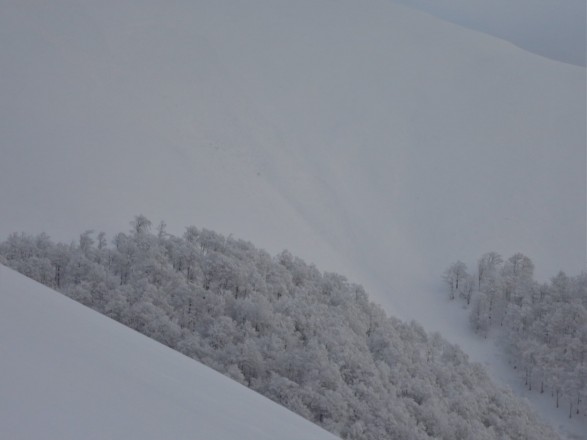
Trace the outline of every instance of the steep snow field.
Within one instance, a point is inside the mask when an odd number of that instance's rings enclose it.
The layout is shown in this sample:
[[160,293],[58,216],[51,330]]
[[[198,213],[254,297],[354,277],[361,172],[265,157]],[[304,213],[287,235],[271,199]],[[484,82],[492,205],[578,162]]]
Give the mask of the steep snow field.
[[573,274],[585,267],[585,69],[549,61],[492,38],[382,0],[368,3],[315,1],[189,2],[58,2],[3,2],[0,18],[2,72],[0,91],[4,104],[0,109],[0,203],[4,207],[0,233],[46,231],[55,239],[69,240],[87,227],[114,232],[140,211],[156,222],[164,218],[174,233],[191,224],[238,235],[274,252],[287,248],[326,269],[338,270],[366,284],[382,303],[413,315],[407,292],[436,283],[445,265],[459,258],[469,262],[488,249],[507,255],[520,250],[534,259],[539,276],[549,277],[561,268]]
[[15,440],[36,439],[158,439],[255,440],[293,439],[335,440],[334,436],[261,396],[210,369],[0,265],[0,403],[0,438]]
[[459,27],[389,1],[263,0],[239,1],[39,1],[0,1],[0,97],[0,176],[1,236],[15,231],[48,232],[55,239],[68,241],[87,228],[114,233],[140,212],[155,222],[166,220],[170,232],[180,234],[190,223],[247,239],[274,253],[286,248],[323,269],[337,271],[362,284],[389,311],[405,319],[413,319],[461,344],[477,361],[489,362],[490,350],[476,350],[459,322],[451,318],[439,278],[447,265],[458,259],[472,263],[482,253],[493,249],[506,257],[520,251],[533,258],[538,278],[548,278],[561,269],[573,274],[586,267],[585,117],[585,69],[545,59],[496,38]]

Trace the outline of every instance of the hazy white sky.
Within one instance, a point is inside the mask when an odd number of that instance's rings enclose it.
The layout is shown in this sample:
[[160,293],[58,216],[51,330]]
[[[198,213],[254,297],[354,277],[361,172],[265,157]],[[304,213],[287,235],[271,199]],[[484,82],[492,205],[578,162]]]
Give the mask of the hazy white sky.
[[554,59],[578,65],[585,65],[586,55],[586,0],[395,0],[396,2],[411,6],[464,26],[479,30],[504,39],[533,52]]

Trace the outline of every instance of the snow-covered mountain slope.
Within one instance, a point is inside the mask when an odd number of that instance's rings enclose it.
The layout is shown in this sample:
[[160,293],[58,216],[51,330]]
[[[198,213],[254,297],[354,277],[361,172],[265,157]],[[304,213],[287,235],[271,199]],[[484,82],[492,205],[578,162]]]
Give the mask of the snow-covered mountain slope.
[[454,260],[472,261],[490,249],[507,256],[520,251],[533,258],[539,279],[563,269],[573,274],[586,267],[585,152],[585,69],[547,60],[490,36],[468,30],[384,0],[366,2],[314,0],[186,1],[0,1],[0,156],[0,233],[45,231],[58,240],[69,240],[88,227],[113,234],[140,212],[155,222],[164,218],[173,234],[192,224],[250,240],[274,253],[285,248],[326,270],[334,270],[361,284],[390,311],[406,319],[414,318],[461,344],[468,344],[459,326],[447,321],[438,285],[445,266]]
[[533,258],[540,276],[550,276],[560,268],[575,273],[585,265],[585,69],[549,61],[502,42],[385,1],[368,3],[315,1],[191,2],[59,2],[2,2],[0,18],[2,74],[0,120],[0,204],[5,207],[0,232],[5,235],[16,230],[45,231],[55,238],[68,240],[88,226],[113,232],[140,211],[155,221],[166,219],[173,233],[190,223],[246,238],[274,252],[284,248],[363,283],[385,304],[400,310],[406,291],[436,282],[447,261],[473,258],[489,248],[507,255],[520,250]]
[[297,439],[335,440],[334,436],[270,401],[208,368],[0,265],[0,438],[16,440],[23,439],[161,439],[252,440]]

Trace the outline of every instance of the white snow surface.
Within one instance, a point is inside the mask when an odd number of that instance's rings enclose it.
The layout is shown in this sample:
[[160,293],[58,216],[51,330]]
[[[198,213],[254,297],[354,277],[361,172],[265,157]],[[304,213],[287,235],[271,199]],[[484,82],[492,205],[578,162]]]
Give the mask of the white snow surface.
[[478,350],[445,306],[441,274],[457,258],[472,265],[483,252],[494,250],[506,257],[521,251],[535,261],[537,278],[544,280],[562,269],[574,275],[586,265],[586,69],[546,59],[504,41],[384,0],[366,2],[315,0],[185,1],[0,1],[0,236],[16,231],[47,232],[55,239],[69,241],[87,228],[112,234],[126,228],[133,216],[142,212],[155,223],[165,219],[169,231],[180,235],[189,224],[244,238],[274,253],[286,248],[323,270],[336,271],[365,286],[372,297],[389,312],[405,319],[415,319],[460,345],[476,360],[487,363],[491,350]]
[[237,235],[275,253],[286,248],[326,270],[335,270],[365,284],[382,303],[410,317],[409,295],[425,282],[437,284],[439,274],[453,260],[473,261],[488,249],[507,255],[520,251],[534,259],[539,277],[550,277],[561,268],[574,275],[586,266],[585,176],[585,69],[541,58],[502,41],[385,1],[368,2],[312,0],[192,1],[45,1],[0,2],[0,57],[2,61],[0,121],[0,204],[3,208],[0,235],[17,231],[46,232],[56,239],[69,241],[88,228],[114,233],[124,229],[133,216],[141,212],[155,222],[165,219],[171,232],[181,233],[185,226],[194,225]]
[[0,438],[14,440],[44,439],[49,440],[133,439],[270,440],[336,440],[335,436],[230,379],[59,294],[0,265]]

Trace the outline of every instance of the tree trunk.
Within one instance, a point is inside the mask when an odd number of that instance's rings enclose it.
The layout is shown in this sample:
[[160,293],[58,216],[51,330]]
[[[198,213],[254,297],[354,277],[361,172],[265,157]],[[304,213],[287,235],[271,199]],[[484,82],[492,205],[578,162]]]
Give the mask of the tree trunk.
[[572,418],[572,412],[573,404],[571,400],[570,405],[569,414],[569,418]]

